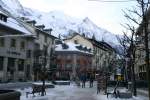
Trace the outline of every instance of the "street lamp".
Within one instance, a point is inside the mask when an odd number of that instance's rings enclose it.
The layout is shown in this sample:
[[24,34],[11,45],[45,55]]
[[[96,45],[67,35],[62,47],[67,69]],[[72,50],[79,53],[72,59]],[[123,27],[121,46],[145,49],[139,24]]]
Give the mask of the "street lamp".
[[130,58],[128,57],[126,57],[125,60],[126,61],[125,66],[125,80],[128,81],[129,80],[128,75],[129,74],[127,70],[128,70],[128,63],[130,60]]
[[[50,41],[47,45],[46,44],[44,49],[43,50],[44,55],[43,53],[44,57],[43,55],[43,65],[42,72],[43,78],[42,76],[42,81],[43,85],[42,83],[42,89],[41,96],[44,96],[45,92],[45,77],[46,71],[47,59],[51,57],[47,57],[48,53],[47,55],[48,51],[48,48],[51,42]],[[54,46],[53,46],[51,50],[54,49]],[[52,56],[52,54],[48,55],[51,56]],[[55,43],[54,44],[55,46]]]
[[47,59],[47,53],[48,49],[47,51],[48,47],[49,46],[45,46],[44,52],[43,63],[42,76],[43,74],[42,81],[43,85],[42,83],[42,89],[41,96],[44,96],[45,92],[45,75],[46,71]]

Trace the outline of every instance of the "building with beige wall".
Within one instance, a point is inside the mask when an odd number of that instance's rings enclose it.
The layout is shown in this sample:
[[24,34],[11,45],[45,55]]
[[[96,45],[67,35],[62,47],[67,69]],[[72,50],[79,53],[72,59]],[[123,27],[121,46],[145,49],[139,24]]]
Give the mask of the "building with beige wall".
[[[146,79],[147,75],[146,76],[147,72],[147,71],[145,59],[146,54],[145,53],[146,49],[145,51],[145,35],[143,20],[142,22],[139,26],[136,32],[136,53],[135,57],[136,55],[136,61],[135,65],[136,63],[135,69],[135,73],[138,79],[141,80],[146,80],[147,78]],[[148,42],[148,48],[150,48],[150,33],[149,35],[150,29],[150,23],[149,23],[150,21],[150,9],[148,9],[148,12],[147,10],[145,17],[146,15],[147,22],[144,22],[149,24],[147,25],[145,26],[147,26]],[[149,57],[150,59],[150,56]],[[150,61],[149,62],[150,64]]]
[[93,70],[97,71],[105,68],[109,66],[110,62],[113,62],[111,61],[115,60],[116,56],[116,53],[114,48],[113,48],[107,43],[103,41],[98,41],[94,39],[90,39],[83,36],[77,33],[74,33],[72,37],[69,38],[64,40],[65,43],[70,42],[77,43],[88,47],[91,48],[93,54],[92,61],[92,66]]
[[72,42],[77,43],[83,45],[92,49],[93,52],[93,45],[88,39],[77,33],[75,33],[74,36],[71,37],[64,40],[64,42]]
[[[97,71],[102,70],[109,66],[110,63],[114,60],[115,62],[116,56],[115,49],[113,49],[110,45],[105,42],[101,41],[97,41],[94,39],[89,39],[93,45],[94,49],[93,55],[94,53],[93,62],[93,66]],[[113,68],[113,65],[112,66]]]

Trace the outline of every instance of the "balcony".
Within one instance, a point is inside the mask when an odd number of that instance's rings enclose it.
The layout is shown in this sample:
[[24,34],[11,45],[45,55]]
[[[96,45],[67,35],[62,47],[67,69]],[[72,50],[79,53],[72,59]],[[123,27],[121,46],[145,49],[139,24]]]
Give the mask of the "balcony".
[[34,53],[34,57],[38,57],[43,55],[44,52],[42,50],[38,49],[39,50],[35,50]]

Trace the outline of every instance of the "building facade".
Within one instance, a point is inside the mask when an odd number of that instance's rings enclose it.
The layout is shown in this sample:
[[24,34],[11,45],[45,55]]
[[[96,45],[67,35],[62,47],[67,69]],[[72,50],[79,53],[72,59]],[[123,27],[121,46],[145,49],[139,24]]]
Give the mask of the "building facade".
[[[33,66],[34,80],[41,80],[42,75],[41,74],[42,69],[45,68],[48,70],[52,69],[51,68],[51,64],[53,63],[51,60],[51,59],[54,53],[55,41],[56,37],[52,36],[51,33],[52,29],[45,29],[45,26],[44,25],[40,25],[36,24],[36,21],[35,20],[31,20],[27,18],[24,18],[23,16],[22,20],[22,24],[24,24],[24,26],[37,38],[34,40],[34,44],[33,48],[34,47],[33,53],[34,57],[33,55],[34,62]],[[46,62],[44,61],[45,55],[46,57]],[[46,56],[45,54],[45,49],[46,50]],[[47,64],[44,64],[45,62]]]
[[[0,11],[0,62],[2,66],[1,65],[0,77],[0,81],[4,82],[9,81],[18,81],[37,80],[41,80],[41,72],[44,67],[48,70],[50,69],[51,65],[51,61],[52,55],[54,52],[54,46],[55,42],[54,41],[56,37],[52,36],[51,33],[52,29],[45,29],[45,25],[38,25],[37,26],[36,21],[28,19],[29,18],[17,18],[10,14],[6,11],[2,9]],[[44,61],[44,58],[46,58],[46,61]]]
[[105,68],[110,66],[111,63],[111,67],[115,67],[112,65],[113,60],[114,62],[116,58],[115,48],[114,50],[110,45],[105,42],[99,41],[94,40],[96,39],[89,39],[93,45],[94,49],[93,55],[94,53],[93,62],[93,67],[97,70],[95,71],[99,71],[105,69]]
[[137,36],[138,35],[136,39],[137,43],[136,44],[135,59],[135,74],[137,79],[142,80],[146,80],[146,72],[145,57],[145,51],[144,47],[145,48],[144,44],[144,40],[143,36],[144,38],[144,33],[140,33],[140,35],[138,32]]
[[[145,48],[145,40],[144,22],[143,21],[142,21],[138,28],[136,32],[136,45],[135,60],[136,64],[135,68],[135,72],[137,79],[142,80],[147,80],[147,71],[145,57],[146,56],[145,51],[146,51]],[[146,21],[145,23],[147,23],[149,24],[145,26],[147,26],[146,29],[147,27],[148,41],[148,48],[150,48],[150,34],[149,36],[150,28],[150,23],[149,25],[150,17],[150,9],[148,9],[148,11],[144,14],[146,14],[145,17],[146,17]],[[150,56],[149,57],[150,59]],[[149,62],[150,64],[150,61]]]
[[33,42],[34,38],[31,33],[27,30],[15,19],[11,17],[12,16],[2,11],[0,11],[0,80],[1,82],[16,81],[24,81],[29,79],[30,81],[32,78],[32,73],[33,59],[32,61],[33,56],[30,51],[33,51]]
[[55,48],[56,56],[57,68],[56,79],[69,79],[73,80],[76,76],[80,76],[81,73],[86,73],[87,75],[87,77],[90,73],[92,69],[92,59],[93,55],[92,53],[92,49],[82,45],[78,43],[75,43],[70,41],[68,42],[61,42],[61,43],[56,45],[56,50]]

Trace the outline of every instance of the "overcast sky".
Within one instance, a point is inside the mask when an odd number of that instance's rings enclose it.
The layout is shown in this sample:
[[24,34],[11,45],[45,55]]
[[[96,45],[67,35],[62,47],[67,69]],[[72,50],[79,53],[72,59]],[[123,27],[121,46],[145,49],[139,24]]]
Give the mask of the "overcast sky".
[[[127,2],[111,3],[109,3],[89,0],[19,0],[23,6],[30,8],[32,8],[37,9],[41,11],[48,12],[53,10],[57,10],[62,11],[66,14],[74,17],[81,18],[88,17],[96,24],[100,27],[104,28],[111,32],[115,34],[121,34],[123,29],[125,29],[119,24],[125,23],[125,19],[123,14],[122,9],[130,8],[136,5],[134,1]],[[108,0],[110,1],[112,0]]]

